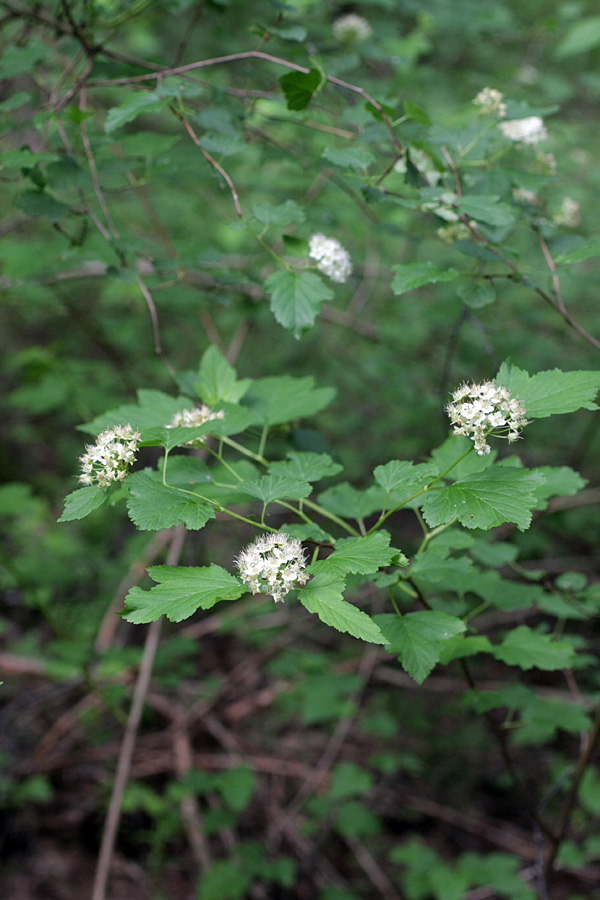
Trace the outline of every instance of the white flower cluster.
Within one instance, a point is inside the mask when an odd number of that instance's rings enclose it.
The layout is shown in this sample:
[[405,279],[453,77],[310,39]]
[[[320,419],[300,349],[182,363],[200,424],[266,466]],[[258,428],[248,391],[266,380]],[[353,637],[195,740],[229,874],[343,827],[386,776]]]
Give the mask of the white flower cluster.
[[300,541],[283,532],[278,532],[260,536],[240,552],[235,561],[240,573],[241,579],[254,594],[259,593],[270,594],[276,602],[282,601],[289,591],[298,585],[304,585],[308,579],[304,572],[306,564],[303,549]]
[[472,102],[479,107],[479,115],[494,115],[501,119],[505,118],[507,110],[506,104],[503,101],[504,94],[494,88],[486,87],[478,93]]
[[360,16],[355,14],[347,14],[335,20],[332,27],[335,38],[342,43],[351,43],[365,41],[371,36],[372,30],[370,25],[367,20]]
[[454,427],[453,435],[467,437],[474,442],[477,453],[481,456],[489,454],[491,449],[486,439],[490,435],[505,437],[511,442],[518,440],[521,430],[528,422],[525,417],[526,411],[516,398],[511,398],[509,391],[505,388],[488,381],[481,384],[463,384],[453,392],[453,401],[445,407]]
[[576,228],[581,223],[581,211],[579,203],[570,197],[566,196],[563,200],[559,211],[555,213],[552,220],[555,225],[562,225],[572,228]]
[[[210,420],[218,419],[222,419],[225,414],[223,410],[213,411],[206,405],[202,404],[201,406],[183,410],[174,414],[171,421],[166,427],[168,428],[185,427],[190,428],[199,426]],[[197,447],[203,445],[206,441],[206,436],[202,436],[194,440],[185,443]]]
[[309,257],[317,261],[317,269],[330,277],[332,281],[344,284],[352,272],[352,265],[349,254],[337,239],[327,237],[320,232],[311,236],[309,243]]
[[135,460],[135,455],[140,437],[139,432],[133,430],[131,424],[126,424],[107,429],[98,435],[94,445],[86,445],[86,451],[80,458],[82,473],[78,479],[79,483],[88,486],[97,483],[99,487],[104,488],[117,481],[122,481],[128,473],[129,467]]
[[497,127],[505,137],[515,142],[531,145],[535,145],[547,138],[547,131],[544,125],[542,117],[536,116],[526,117],[526,118],[507,121],[499,123]]

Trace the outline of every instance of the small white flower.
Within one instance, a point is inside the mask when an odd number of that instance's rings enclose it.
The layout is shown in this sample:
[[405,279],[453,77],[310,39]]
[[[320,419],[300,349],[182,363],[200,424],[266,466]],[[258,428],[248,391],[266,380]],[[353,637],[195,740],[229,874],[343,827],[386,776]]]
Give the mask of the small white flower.
[[286,532],[263,534],[241,551],[235,561],[243,582],[254,594],[259,593],[270,594],[276,602],[283,601],[288,592],[295,587],[304,585],[308,579],[304,571],[306,566],[304,552],[300,540],[290,537]]
[[[225,414],[223,410],[213,411],[206,405],[202,404],[201,406],[183,410],[174,414],[170,423],[165,427],[170,428],[182,427],[191,428],[199,426],[211,420],[224,418]],[[202,436],[185,443],[195,447],[202,446],[206,441],[206,436]]]
[[511,398],[509,391],[504,386],[497,386],[492,382],[463,384],[454,391],[452,402],[445,407],[454,428],[452,433],[456,436],[465,436],[474,442],[476,452],[481,456],[489,454],[491,449],[486,439],[491,435],[505,438],[510,442],[518,440],[521,430],[528,422],[525,417],[526,411],[516,398]]
[[330,277],[332,281],[344,284],[352,272],[352,265],[349,254],[337,239],[327,237],[320,232],[311,236],[309,243],[309,257],[317,261],[317,269]]
[[547,131],[544,125],[542,117],[536,116],[526,117],[526,118],[507,121],[499,123],[497,127],[505,137],[515,142],[531,145],[539,143],[547,138]]
[[372,29],[367,20],[360,16],[355,14],[347,14],[335,20],[332,27],[335,38],[340,42],[348,44],[367,40],[372,35]]
[[581,213],[580,206],[578,202],[569,197],[565,197],[562,202],[560,210],[554,214],[552,220],[555,225],[563,225],[571,228],[575,228],[580,224],[581,218]]
[[486,87],[476,95],[473,101],[473,105],[479,106],[479,115],[494,115],[501,119],[505,118],[507,109],[506,105],[503,101],[503,94],[494,88]]
[[98,435],[94,445],[86,445],[86,451],[80,458],[82,473],[78,479],[79,483],[90,486],[96,483],[99,487],[104,488],[117,481],[121,481],[127,476],[130,465],[135,461],[135,455],[140,437],[139,432],[133,430],[130,424],[116,426],[112,429],[106,429]]

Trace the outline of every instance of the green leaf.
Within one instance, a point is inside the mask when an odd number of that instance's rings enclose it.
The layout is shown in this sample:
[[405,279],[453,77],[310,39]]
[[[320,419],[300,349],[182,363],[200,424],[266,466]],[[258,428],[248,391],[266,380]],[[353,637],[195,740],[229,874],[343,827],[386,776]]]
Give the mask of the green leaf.
[[21,47],[10,43],[3,48],[0,63],[0,80],[6,80],[14,79],[23,75],[33,72],[38,63],[47,58],[49,54],[49,44],[42,40],[36,40],[29,37]]
[[327,477],[331,477],[342,471],[343,466],[333,460],[329,455],[324,453],[289,451],[286,460],[277,461],[269,465],[269,474],[285,476],[295,478],[301,481],[315,482]]
[[588,481],[568,466],[558,467],[544,466],[535,469],[545,477],[545,482],[536,489],[535,494],[538,502],[536,508],[545,509],[548,498],[555,496],[573,496],[585,487]]
[[374,619],[389,642],[388,652],[399,653],[398,658],[404,669],[417,683],[421,684],[439,660],[444,641],[464,632],[466,627],[463,621],[440,611],[434,610],[427,610],[407,614],[401,617],[391,614],[376,615]]
[[390,535],[385,531],[380,531],[371,535],[354,538],[341,539],[336,542],[336,548],[326,559],[315,562],[308,568],[311,573],[325,572],[340,576],[350,573],[357,574],[370,574],[391,563],[398,551],[389,547]]
[[342,482],[319,494],[319,504],[329,511],[341,517],[361,520],[376,511],[382,509],[385,498],[385,494],[380,488],[373,486],[364,491],[358,490],[347,482]]
[[508,665],[515,665],[524,670],[528,670],[534,667],[546,671],[568,668],[572,667],[575,657],[575,653],[572,645],[564,641],[554,641],[551,635],[541,634],[534,631],[528,626],[518,626],[506,634],[500,646],[494,648],[494,657]]
[[334,293],[315,272],[279,270],[270,274],[264,284],[265,291],[270,297],[270,306],[277,322],[285,328],[293,331],[295,337],[298,337],[305,331],[312,327],[321,309],[322,302],[332,300]]
[[80,430],[90,434],[97,434],[107,428],[120,424],[128,423],[141,432],[151,429],[165,427],[172,419],[174,414],[181,411],[188,406],[192,405],[188,398],[174,398],[160,391],[154,390],[141,389],[137,391],[138,404],[126,404],[98,416],[90,423],[79,427]]
[[219,566],[212,564],[207,567],[190,567],[156,566],[148,569],[148,574],[158,584],[148,591],[134,586],[126,596],[124,610],[120,613],[126,621],[136,624],[152,622],[164,615],[171,621],[178,622],[191,616],[198,608],[209,609],[222,600],[236,600],[248,591],[236,578]]
[[314,94],[322,83],[322,77],[320,73],[317,69],[310,69],[309,73],[295,72],[291,72],[279,78],[279,83],[286,99],[288,109],[299,111],[304,109],[310,102]]
[[241,152],[247,149],[247,144],[245,140],[237,135],[228,135],[208,132],[200,138],[199,142],[202,147],[211,154],[229,157]]
[[241,813],[248,805],[254,793],[256,786],[256,777],[252,769],[243,766],[239,766],[221,773],[216,783],[216,787],[227,807],[235,812]]
[[581,17],[570,25],[565,34],[554,50],[554,54],[557,59],[563,59],[586,52],[600,45],[600,15]]
[[422,485],[438,475],[438,469],[436,465],[431,463],[425,463],[416,465],[411,461],[392,460],[387,463],[376,467],[373,473],[375,479],[388,494],[393,492],[396,496],[401,491],[408,494],[408,488],[414,487],[418,490],[418,484]]
[[311,613],[315,613],[323,623],[331,626],[342,633],[348,633],[357,638],[376,644],[386,644],[386,640],[373,620],[365,613],[343,599],[344,580],[337,576],[323,572],[316,575],[305,587],[298,590],[298,597],[303,606]]
[[295,499],[306,498],[312,493],[311,484],[288,477],[269,474],[262,476],[258,482],[243,482],[239,484],[239,492],[254,497],[267,503],[284,498]]
[[33,152],[28,147],[24,147],[17,151],[4,152],[0,157],[0,162],[1,168],[19,168],[24,169],[33,168],[41,163],[51,163],[61,160],[60,154],[49,152]]
[[44,191],[38,190],[26,190],[17,195],[13,200],[13,206],[21,210],[31,217],[39,217],[46,216],[54,222],[62,218],[70,212],[69,206],[57,200],[49,194]]
[[448,268],[441,269],[436,267],[430,262],[399,265],[394,265],[390,268],[395,274],[391,284],[394,294],[400,295],[424,285],[451,281],[462,276],[456,269]]
[[404,115],[411,120],[428,127],[432,125],[431,120],[426,112],[422,108],[408,100],[404,100],[403,106],[404,110]]
[[458,206],[459,212],[477,220],[493,226],[504,226],[513,223],[515,219],[512,209],[507,203],[499,202],[499,197],[494,195],[477,195],[475,196],[462,196],[458,201]]
[[203,353],[198,372],[198,380],[194,387],[202,401],[210,407],[215,407],[219,400],[234,404],[238,402],[243,397],[251,383],[250,379],[237,380],[236,370],[230,365],[220,351],[215,346],[211,346]]
[[356,170],[364,171],[368,169],[375,159],[374,155],[368,148],[362,147],[353,147],[341,149],[326,147],[322,152],[321,156],[334,164],[344,168],[352,168]]
[[247,872],[242,872],[232,860],[219,860],[212,862],[200,878],[197,895],[199,900],[243,900],[252,882],[252,875]]
[[178,489],[160,484],[144,472],[138,472],[128,478],[130,493],[127,503],[130,518],[139,529],[156,531],[171,528],[183,523],[190,530],[199,530],[211,519],[215,517],[215,507],[201,499],[183,493]]
[[300,205],[293,201],[288,199],[284,203],[277,206],[267,203],[255,203],[253,206],[253,214],[259,221],[265,224],[278,226],[282,227],[291,222],[302,223],[305,219],[305,211]]
[[557,264],[570,264],[586,260],[590,258],[600,256],[600,236],[596,236],[582,246],[579,246],[574,249],[558,255],[554,258]]
[[257,422],[264,425],[276,425],[290,422],[317,413],[332,401],[336,391],[331,388],[315,388],[313,376],[297,378],[286,375],[259,379],[253,382],[244,398],[245,402],[251,410]]
[[474,309],[480,308],[490,304],[496,299],[496,292],[492,282],[485,279],[469,279],[469,280],[457,286],[457,292],[466,305]]
[[569,413],[582,408],[593,410],[599,408],[595,402],[600,386],[600,371],[584,371],[563,372],[558,369],[544,371],[531,376],[524,370],[520,369],[508,362],[503,362],[495,381],[509,390],[512,396],[517,397],[526,410],[527,418],[544,418],[551,415]]
[[445,665],[456,659],[464,658],[483,653],[492,653],[494,649],[488,638],[482,635],[476,635],[470,636],[458,635],[444,641],[440,648],[439,662]]
[[126,124],[134,120],[140,115],[162,109],[172,99],[157,91],[144,91],[131,94],[123,103],[116,107],[109,109],[106,116],[104,129],[106,134],[111,134]]
[[82,519],[101,506],[106,502],[109,492],[105,489],[94,486],[87,486],[74,491],[65,498],[65,506],[62,514],[57,521],[64,522]]
[[496,466],[490,466],[483,472],[473,474],[462,480],[427,495],[422,504],[423,515],[428,525],[433,528],[456,519],[467,528],[480,528],[486,530],[510,521],[523,531],[529,527],[531,520],[531,511],[536,504],[535,490],[543,483],[543,475],[520,468]]

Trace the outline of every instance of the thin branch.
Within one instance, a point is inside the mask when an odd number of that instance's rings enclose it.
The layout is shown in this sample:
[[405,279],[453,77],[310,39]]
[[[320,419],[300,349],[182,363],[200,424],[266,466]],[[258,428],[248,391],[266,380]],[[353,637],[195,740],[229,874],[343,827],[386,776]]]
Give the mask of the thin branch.
[[155,350],[156,355],[160,358],[172,377],[175,379],[175,371],[168,360],[163,351],[161,341],[157,310],[150,292],[142,278],[138,274],[136,281],[146,301],[150,314],[154,336]]
[[595,718],[584,749],[580,757],[559,821],[545,866],[546,879],[551,876],[558,851],[563,840],[572,814],[579,787],[591,758],[592,753],[600,735],[600,705],[596,711]]
[[[105,217],[109,229],[114,239],[119,239],[120,235],[114,224],[103,194],[99,179],[91,144],[88,137],[84,118],[83,116],[80,125],[80,133],[87,159],[93,186],[99,205]],[[87,94],[85,86],[82,86],[80,97],[79,109],[83,113],[86,107]]]
[[[129,716],[119,756],[113,789],[105,822],[92,893],[92,900],[105,900],[109,873],[121,815],[121,806],[128,780],[140,721],[148,690],[161,629],[161,618],[151,623],[147,635]],[[174,533],[166,565],[176,565],[181,554],[185,537],[185,529],[180,525]]]
[[231,192],[237,214],[239,218],[243,218],[243,214],[239,202],[237,191],[230,177],[220,164],[216,162],[209,153],[205,150],[195,132],[186,120],[181,116],[176,114],[178,119],[181,121],[193,141],[200,150],[209,163],[218,171],[227,184]]
[[[593,346],[600,351],[600,342],[579,325],[566,309],[562,299],[556,266],[540,233],[536,232],[545,260],[552,274],[553,285],[555,296],[554,298],[524,275],[517,266],[483,235],[466,214],[459,214],[461,221],[465,224],[476,239],[482,243],[492,252],[517,276],[522,284],[530,288],[556,311],[560,314],[570,327]],[[458,168],[446,148],[442,146],[442,151],[452,170],[455,178],[457,196],[461,197],[460,177]]]

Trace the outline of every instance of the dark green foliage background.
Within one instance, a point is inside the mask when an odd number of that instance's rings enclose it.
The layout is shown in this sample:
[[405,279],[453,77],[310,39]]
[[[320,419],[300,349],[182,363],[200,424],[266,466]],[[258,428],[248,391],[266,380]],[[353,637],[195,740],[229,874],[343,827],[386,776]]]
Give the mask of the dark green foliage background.
[[[76,487],[77,459],[87,438],[76,427],[133,398],[138,386],[178,393],[159,353],[138,274],[154,296],[164,357],[182,378],[212,343],[232,353],[240,377],[316,374],[319,385],[336,387],[336,399],[318,418],[276,435],[281,449],[331,450],[357,488],[369,482],[373,468],[392,458],[421,460],[448,435],[443,405],[458,382],[493,378],[504,358],[532,373],[550,368],[597,370],[597,351],[529,288],[507,277],[495,279],[496,300],[480,308],[468,309],[451,280],[397,295],[391,289],[394,265],[428,261],[442,270],[471,266],[472,260],[436,235],[443,221],[404,202],[411,188],[395,171],[379,181],[395,160],[389,135],[358,93],[324,84],[304,111],[288,110],[278,79],[288,71],[265,59],[242,59],[164,81],[118,86],[103,82],[255,49],[360,86],[400,120],[413,103],[450,136],[473,121],[472,97],[488,84],[544,118],[558,171],[540,191],[546,241],[555,257],[582,247],[595,236],[600,189],[596,114],[600,91],[600,26],[592,3],[375,0],[350,6],[326,2],[87,2],[26,4],[1,4],[2,229],[1,385],[5,401],[1,457],[0,519],[3,523],[1,641],[6,652],[40,660],[56,685],[86,684],[98,627],[127,570],[146,554],[148,535],[135,533],[121,503],[81,521],[57,527],[63,496]],[[310,798],[304,831],[331,835],[330,858],[337,858],[342,837],[370,841],[408,898],[450,900],[491,881],[488,872],[474,876],[481,861],[461,857],[468,841],[428,839],[418,812],[400,821],[390,807],[400,780],[429,782],[440,803],[462,809],[507,789],[500,766],[486,769],[490,738],[461,704],[383,687],[366,695],[348,760],[339,762],[328,791]],[[268,676],[287,679],[289,686],[254,723],[270,753],[287,729],[328,730],[354,706],[356,646],[311,632],[290,646],[267,605],[252,606],[246,615],[222,612],[218,634],[194,667],[197,646],[170,626],[156,667],[165,691],[187,677],[199,679],[207,696],[224,675],[214,664],[223,649],[231,666],[246,653],[263,652]],[[272,227],[265,237],[280,254],[305,254],[305,243],[314,231],[337,237],[352,255],[356,273],[325,303],[316,327],[297,338],[274,320],[262,285],[278,264],[239,221],[228,186],[200,152],[178,118],[184,111],[196,134],[234,182],[244,216],[252,217],[254,204],[299,203],[307,219]],[[554,577],[575,570],[595,582],[600,532],[597,505],[564,506],[511,538],[528,564]],[[262,851],[249,843],[257,818],[247,773],[231,788],[220,774],[192,788],[199,797],[218,796],[224,825],[239,829],[243,853],[226,871],[215,867],[198,888],[200,900],[239,898],[261,874]],[[570,465],[596,485],[600,441],[596,416],[583,412],[536,422],[519,447],[525,465]],[[129,814],[143,808],[148,835],[134,850],[163,875],[182,841],[178,817],[161,820],[178,802],[156,784],[129,795]],[[590,334],[600,335],[595,288],[597,257],[561,269],[563,296],[570,313]],[[544,770],[553,784],[567,765],[581,725],[543,732],[543,714],[525,704]],[[206,536],[190,535],[182,560],[189,565],[229,564],[248,533],[226,525]],[[7,748],[6,809],[45,807],[44,784],[10,773],[27,738],[16,731]],[[552,279],[532,230],[521,223],[504,243],[522,271],[548,292]],[[350,10],[368,18],[374,33],[366,42],[343,46],[333,38],[332,21]],[[582,868],[592,859],[600,804],[592,801],[578,821]],[[392,521],[394,543],[410,556],[421,539],[409,512]],[[510,199],[512,186],[503,168],[489,168],[473,191]],[[128,646],[113,648],[101,662],[109,672],[135,663],[141,636],[128,632]],[[566,195],[581,203],[582,220],[574,230],[548,224]],[[322,890],[321,900],[349,900],[368,889],[361,868],[348,866],[349,891]],[[531,898],[507,862],[495,885],[501,897]],[[293,897],[294,871],[282,857],[269,882],[283,897]],[[409,117],[395,128],[401,145],[427,141],[427,126]],[[114,720],[98,714],[86,724],[92,743],[118,734]],[[331,161],[354,144],[374,160],[368,169]],[[129,699],[115,686],[104,686],[108,709],[126,712]],[[26,681],[4,679],[10,710],[29,687]],[[594,896],[565,881],[556,898]],[[588,619],[580,628],[597,651],[597,625]],[[511,150],[505,166],[518,169],[528,148]],[[500,666],[487,660],[478,674],[493,683]],[[600,687],[593,665],[584,685],[593,695]],[[526,780],[536,781],[539,764],[524,759]],[[79,89],[87,58],[93,61],[84,94]],[[446,878],[438,884],[427,875],[433,864]],[[598,783],[590,773],[589,795],[598,798]],[[271,641],[284,648],[269,656]]]

